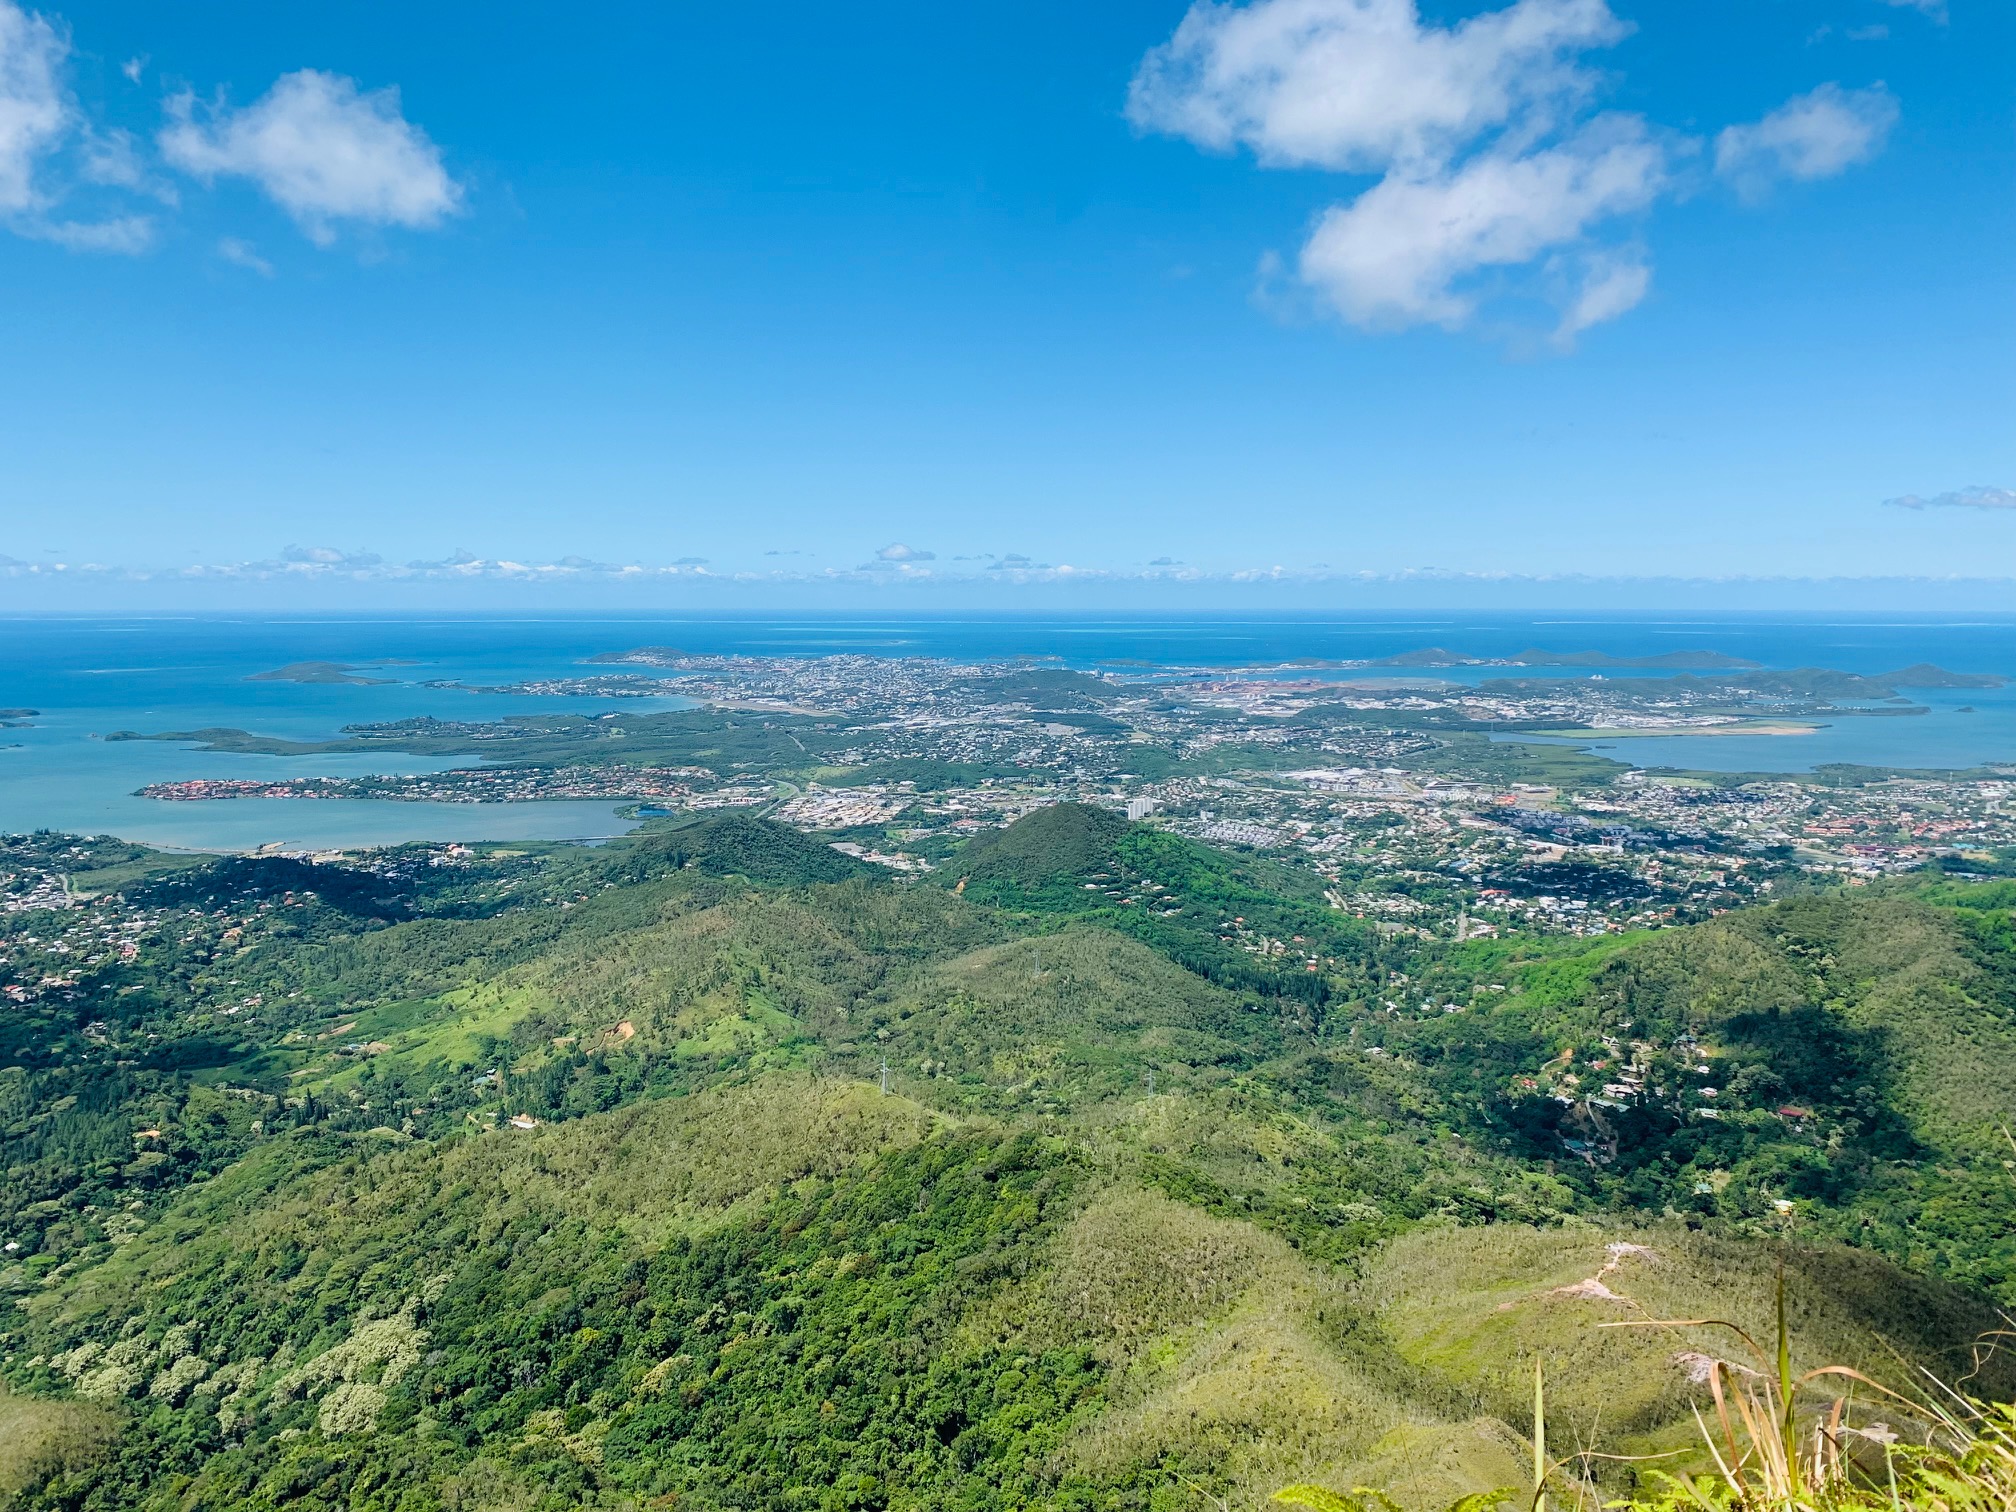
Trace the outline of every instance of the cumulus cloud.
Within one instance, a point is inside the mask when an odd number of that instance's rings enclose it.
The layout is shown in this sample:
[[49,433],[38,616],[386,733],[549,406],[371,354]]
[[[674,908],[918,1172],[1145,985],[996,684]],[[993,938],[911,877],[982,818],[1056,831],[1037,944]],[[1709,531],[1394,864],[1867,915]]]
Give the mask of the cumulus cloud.
[[[1653,128],[1636,115],[1598,110],[1603,78],[1589,58],[1630,33],[1605,0],[1522,0],[1445,26],[1422,18],[1417,0],[1196,0],[1169,40],[1146,54],[1129,88],[1128,116],[1139,129],[1179,136],[1211,151],[1250,150],[1262,166],[1322,169],[1376,177],[1376,183],[1319,215],[1292,265],[1299,287],[1348,322],[1368,329],[1470,325],[1494,294],[1538,294],[1558,307],[1557,344],[1637,306],[1651,287],[1650,261],[1625,222],[1683,186],[1682,164],[1700,143]],[[1852,92],[1828,84],[1759,122],[1722,133],[1717,162],[1740,180],[1825,176],[1873,154],[1896,116],[1895,102],[1883,90]],[[1279,258],[1262,257],[1261,303],[1279,306]]]
[[1756,123],[1729,126],[1715,140],[1715,171],[1748,199],[1760,198],[1781,179],[1812,180],[1835,176],[1875,155],[1900,117],[1896,99],[1881,83],[1863,90],[1847,90],[1832,82],[1789,100]]
[[[128,131],[104,128],[80,110],[67,84],[70,41],[58,21],[26,9],[18,0],[0,0],[0,227],[77,251],[137,253],[154,244],[154,216],[133,213],[129,197],[139,195],[174,208],[180,195],[160,162],[207,181],[226,175],[248,178],[284,207],[317,243],[328,244],[340,223],[433,227],[459,208],[464,190],[448,175],[434,142],[402,115],[397,90],[362,91],[352,79],[307,69],[282,77],[265,96],[244,109],[232,110],[221,100],[202,108],[187,92],[168,101],[169,124],[157,137],[158,161]],[[138,55],[120,67],[129,82],[140,83],[148,60]],[[81,192],[87,196],[88,214],[69,205]]]
[[916,549],[901,543],[893,543],[880,549],[875,553],[877,560],[884,562],[899,563],[931,561],[936,559],[936,553],[929,551]]
[[1966,508],[1988,510],[2016,510],[2016,490],[1983,485],[1975,485],[1926,498],[1912,494],[1884,500],[1885,506],[1917,511],[1932,508]]
[[1649,206],[1670,183],[1669,147],[1633,115],[1588,115],[1600,80],[1583,56],[1620,40],[1630,30],[1602,0],[1527,0],[1445,27],[1423,21],[1413,0],[1254,0],[1238,6],[1199,0],[1170,41],[1147,55],[1131,87],[1128,113],[1137,126],[1182,136],[1210,149],[1250,148],[1264,166],[1311,166],[1381,176],[1373,187],[1320,215],[1296,262],[1300,281],[1346,321],[1375,330],[1434,323],[1454,330],[1469,322],[1479,306],[1478,275],[1549,260],[1564,304],[1559,333],[1570,335],[1637,304],[1650,282],[1643,256],[1606,252],[1597,239],[1606,223]]
[[288,212],[315,243],[329,245],[340,222],[422,229],[437,226],[460,207],[464,190],[445,170],[439,149],[420,128],[405,119],[396,88],[364,92],[353,79],[306,68],[284,76],[257,102],[235,111],[222,103],[203,109],[187,93],[170,101],[171,124],[160,134],[159,145],[169,163],[207,182],[223,175],[248,178]]
[[1883,3],[1902,9],[1914,9],[1943,24],[1947,18],[1946,0],[1883,0]]
[[[1650,204],[1666,183],[1665,153],[1632,120],[1621,118],[1598,122],[1590,131],[1561,146],[1523,153],[1491,152],[1429,176],[1391,174],[1350,204],[1332,208],[1321,217],[1300,255],[1302,280],[1322,292],[1349,321],[1368,327],[1399,327],[1432,322],[1454,329],[1469,320],[1477,302],[1460,281],[1483,268],[1523,266],[1552,249],[1581,244],[1598,222]],[[1600,273],[1574,290],[1567,320],[1576,330],[1629,309],[1638,299],[1620,300],[1623,285],[1605,261]],[[1641,264],[1635,288],[1641,297],[1647,279]]]
[[1247,145],[1266,163],[1368,172],[1438,166],[1486,132],[1516,122],[1528,126],[1570,108],[1595,82],[1575,59],[1580,50],[1618,41],[1628,30],[1601,0],[1526,0],[1448,28],[1422,24],[1413,0],[1261,0],[1242,6],[1205,2],[1192,7],[1169,42],[1149,53],[1131,84],[1129,118],[1143,128],[1179,135],[1218,150]]
[[15,213],[36,209],[42,202],[35,183],[37,166],[71,128],[71,111],[62,82],[62,68],[69,51],[67,40],[50,21],[7,0],[0,0],[0,212]]

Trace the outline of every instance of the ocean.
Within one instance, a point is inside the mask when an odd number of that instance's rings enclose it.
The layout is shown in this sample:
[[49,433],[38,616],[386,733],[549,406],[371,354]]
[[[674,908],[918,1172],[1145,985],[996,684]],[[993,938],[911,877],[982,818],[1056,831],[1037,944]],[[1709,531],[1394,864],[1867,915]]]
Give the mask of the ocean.
[[[335,738],[344,725],[425,715],[470,720],[539,712],[680,707],[684,699],[531,698],[422,687],[433,679],[492,686],[595,671],[579,664],[592,654],[653,643],[697,652],[819,656],[840,653],[984,660],[1033,655],[1088,669],[1113,660],[1205,667],[1258,666],[1307,658],[1357,661],[1430,646],[1486,657],[1534,648],[1641,656],[1676,650],[1716,650],[1780,668],[1812,666],[1872,674],[1919,662],[2016,678],[2016,616],[1719,614],[1650,616],[1453,613],[1150,615],[423,614],[0,616],[0,706],[39,709],[27,728],[0,729],[0,831],[50,829],[107,834],[178,848],[347,847],[408,841],[601,838],[626,830],[612,803],[424,804],[341,800],[166,803],[132,796],[145,783],[198,777],[350,775],[434,770],[467,762],[393,757],[270,757],[205,753],[174,742],[104,742],[103,734],[232,727],[299,740]],[[1927,715],[1837,720],[1808,736],[1667,737],[1585,742],[1631,763],[1732,771],[1799,771],[1836,761],[1937,769],[2016,759],[2016,685],[1999,690],[1911,691]],[[246,681],[250,675],[304,660],[363,665],[383,686]],[[1468,678],[1505,675],[1494,670],[1435,674]]]

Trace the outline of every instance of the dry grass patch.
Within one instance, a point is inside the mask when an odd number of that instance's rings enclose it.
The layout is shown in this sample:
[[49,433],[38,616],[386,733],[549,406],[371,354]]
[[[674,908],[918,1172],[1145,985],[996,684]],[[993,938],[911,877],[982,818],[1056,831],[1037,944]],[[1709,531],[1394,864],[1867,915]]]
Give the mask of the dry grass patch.
[[[1393,1242],[1369,1266],[1357,1300],[1377,1314],[1406,1359],[1479,1396],[1486,1408],[1515,1423],[1530,1412],[1533,1361],[1543,1360],[1563,1441],[1604,1439],[1611,1449],[1634,1437],[1693,1434],[1692,1404],[1702,1394],[1681,1354],[1731,1359],[1732,1339],[1725,1329],[1602,1328],[1628,1320],[1724,1318],[1767,1340],[1775,1331],[1775,1267],[1762,1246],[1712,1239],[1680,1229],[1643,1231],[1545,1230],[1497,1224],[1487,1228],[1421,1230]],[[1787,1266],[1788,1318],[1797,1368],[1843,1363],[1883,1379],[1899,1374],[1899,1358],[1953,1380],[1972,1370],[1971,1342],[1998,1323],[1992,1310],[1958,1289],[1909,1275],[1864,1252],[1833,1249],[1790,1253]],[[1975,1387],[2004,1393],[2016,1385],[1999,1362]]]
[[1338,1341],[1351,1305],[1344,1280],[1301,1259],[1286,1243],[1245,1223],[1217,1219],[1158,1194],[1115,1185],[1099,1193],[1054,1242],[1043,1272],[998,1296],[965,1323],[968,1341],[1035,1351],[1061,1347],[1088,1348],[1113,1370],[1113,1406],[1062,1450],[1060,1467],[1103,1479],[1127,1476],[1134,1466],[1175,1466],[1230,1490],[1235,1506],[1259,1508],[1274,1488],[1295,1480],[1381,1476],[1429,1501],[1502,1483],[1494,1477],[1516,1462],[1502,1446],[1507,1434],[1445,1421],[1406,1402]]
[[37,1479],[50,1473],[80,1468],[100,1456],[110,1446],[116,1430],[111,1414],[81,1403],[14,1396],[0,1386],[0,1503],[4,1503]]

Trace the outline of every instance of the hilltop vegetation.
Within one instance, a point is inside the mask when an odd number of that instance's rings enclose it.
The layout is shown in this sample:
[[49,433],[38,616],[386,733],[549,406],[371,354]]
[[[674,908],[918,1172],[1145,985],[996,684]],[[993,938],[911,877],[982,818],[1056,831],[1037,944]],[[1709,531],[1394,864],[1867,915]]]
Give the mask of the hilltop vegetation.
[[1520,1480],[1533,1360],[1555,1373],[1554,1431],[1636,1454],[1687,1443],[1711,1334],[1598,1330],[1625,1317],[1729,1315],[1768,1330],[1773,1266],[1784,1255],[1797,1361],[1928,1371],[2007,1397],[2016,1379],[1969,1347],[2016,1298],[2016,1198],[2004,1128],[2016,1119],[2016,888],[1937,883],[1810,895],[1683,929],[1609,940],[1428,941],[1376,934],[1290,869],[1063,804],[972,840],[929,879],[898,879],[770,822],[735,812],[611,845],[385,857],[371,870],[249,858],[187,866],[118,854],[134,947],[0,1018],[5,1313],[0,1315],[0,1495],[33,1508],[939,1508],[1172,1509],[1204,1490],[1246,1508],[1289,1481],[1386,1485],[1411,1509]]
[[868,874],[870,867],[790,828],[731,811],[652,835],[638,843],[635,860],[641,867],[679,869],[691,866],[711,876],[741,876],[757,882],[784,883],[834,882]]
[[[1963,1280],[2003,1299],[2016,1299],[2010,1232],[2016,1229],[2016,1187],[2003,1167],[2016,1114],[2016,1086],[1998,1069],[2016,1063],[2016,958],[2007,910],[1966,906],[2000,900],[1989,890],[1948,889],[1944,907],[1901,891],[1806,897],[1528,969],[1525,990],[1392,1036],[1453,1099],[1475,1098],[1475,1130],[1508,1152],[1538,1159],[1570,1147],[1598,1157],[1569,1168],[1575,1184],[1613,1204],[1761,1220],[1791,1202],[1810,1228],[1879,1250],[1912,1267]],[[1587,1082],[1619,1090],[1592,1103]],[[1461,973],[1459,951],[1441,969]]]

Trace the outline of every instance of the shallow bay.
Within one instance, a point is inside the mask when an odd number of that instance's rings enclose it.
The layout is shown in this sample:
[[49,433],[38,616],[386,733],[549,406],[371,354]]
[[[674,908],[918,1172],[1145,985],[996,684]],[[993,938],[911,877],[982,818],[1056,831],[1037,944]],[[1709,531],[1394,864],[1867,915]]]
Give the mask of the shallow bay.
[[[131,796],[143,784],[200,777],[336,776],[434,771],[471,762],[395,755],[270,757],[207,752],[173,742],[103,740],[105,734],[230,727],[297,740],[332,740],[346,725],[417,717],[485,721],[535,713],[679,708],[680,698],[533,697],[424,686],[439,681],[489,687],[613,670],[583,665],[585,657],[651,643],[711,654],[938,656],[964,661],[1039,656],[1086,669],[1126,663],[1205,668],[1265,667],[1298,661],[1360,662],[1436,645],[1470,656],[1507,657],[1533,647],[1634,657],[1707,649],[1781,668],[1816,666],[1871,674],[1925,661],[1958,671],[2016,675],[2016,617],[1710,615],[1346,614],[850,616],[709,613],[681,615],[23,616],[0,619],[0,706],[40,710],[20,728],[0,730],[0,831],[56,828],[193,848],[334,847],[426,840],[592,838],[623,832],[614,803],[439,804],[346,800],[168,803]],[[1911,691],[1927,714],[1832,718],[1811,734],[1570,740],[1636,764],[1731,771],[1798,771],[1838,761],[1917,768],[1965,767],[2016,758],[2016,687],[1995,690]],[[306,661],[340,663],[379,683],[247,681],[260,673]],[[1475,682],[1508,675],[1502,667],[1394,673]],[[1530,668],[1518,676],[1587,677],[1587,670]],[[1365,668],[1315,674],[1365,678]]]

